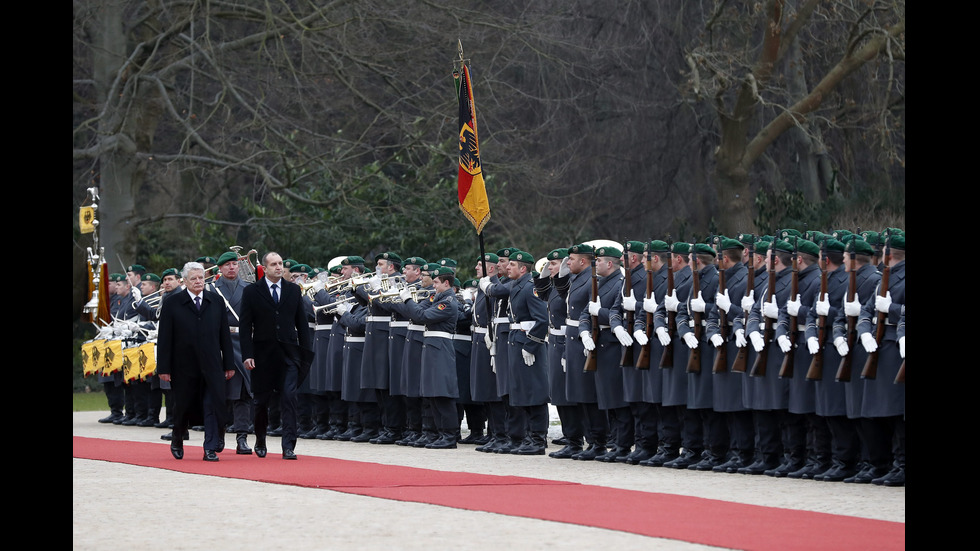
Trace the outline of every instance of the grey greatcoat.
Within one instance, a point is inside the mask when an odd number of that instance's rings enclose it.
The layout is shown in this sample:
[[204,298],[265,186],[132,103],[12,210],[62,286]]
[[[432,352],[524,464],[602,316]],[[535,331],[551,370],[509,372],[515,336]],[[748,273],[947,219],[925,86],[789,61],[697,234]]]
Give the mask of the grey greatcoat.
[[[778,375],[784,355],[774,339],[764,343],[768,348],[768,352],[766,372],[764,377],[755,377],[749,376],[745,382],[745,387],[751,387],[752,402],[746,404],[750,409],[759,410],[784,410],[788,408],[789,380],[779,378]],[[757,331],[764,336],[765,319],[762,313],[763,302],[771,300],[767,294],[767,290],[756,295],[757,299],[749,316],[746,331],[747,341],[749,333]],[[775,295],[777,304],[780,308],[784,307],[789,295],[791,270],[786,268],[775,275]],[[746,373],[751,372],[752,367],[750,363]]]
[[[827,291],[830,311],[826,318],[823,341],[819,343],[823,350],[822,378],[815,381],[815,413],[825,417],[846,415],[845,384],[834,381],[841,359],[833,342],[833,322],[841,308],[848,285],[848,275],[842,265],[835,270],[827,274]],[[819,318],[816,313],[816,308],[811,308],[807,316],[805,334],[807,339],[818,337],[818,324]]]
[[[621,344],[611,329],[611,317],[620,315],[622,294],[623,274],[617,270],[611,274],[598,279],[598,299],[601,305],[597,318],[600,327],[599,338],[595,344],[597,356],[597,367],[595,375],[595,384],[598,407],[602,410],[606,410],[627,407],[628,405],[623,396],[623,369],[619,366],[622,350]],[[592,328],[592,319],[587,307],[579,314],[579,334],[590,332]]]
[[[662,401],[662,406],[687,406],[687,377],[686,368],[689,356],[687,347],[680,339],[679,334],[675,332],[672,342],[672,349],[673,361],[672,366],[659,369],[663,378]],[[674,287],[678,301],[684,304],[688,299],[692,283],[691,279],[692,275],[690,266],[685,266],[674,274]],[[654,317],[655,327],[664,327],[670,330],[676,330],[676,327],[672,328],[668,327],[669,318],[664,302],[660,301]]]
[[[888,417],[905,415],[905,384],[895,384],[894,380],[902,363],[897,342],[897,326],[904,312],[905,298],[905,260],[891,267],[888,288],[892,302],[885,320],[886,325],[883,338],[878,347],[878,366],[876,379],[865,379],[862,408],[862,417]],[[875,335],[877,319],[877,311],[874,304],[877,291],[864,304],[858,325],[858,334],[869,333]],[[854,364],[854,369],[861,370],[863,365]],[[858,338],[856,346],[863,348]]]
[[[688,382],[687,391],[687,409],[712,409],[714,398],[712,369],[714,357],[712,347],[707,339],[707,320],[715,308],[715,297],[718,286],[718,273],[715,265],[711,264],[701,268],[698,273],[700,290],[702,297],[706,304],[705,309],[701,317],[701,328],[699,337],[700,361],[700,372],[694,373],[687,373]],[[678,335],[682,338],[685,334],[694,332],[695,317],[690,307],[691,299],[696,298],[693,293],[693,276],[691,287],[688,291],[688,300],[679,305],[677,318]],[[690,356],[691,349],[681,340],[681,344]]]
[[389,325],[391,318],[390,311],[377,299],[370,301],[366,286],[358,286],[355,293],[360,300],[367,304],[367,310],[365,318],[365,339],[361,363],[360,384],[363,389],[389,389],[389,377],[390,373],[389,356]]
[[805,330],[806,320],[818,297],[820,285],[820,274],[818,266],[814,264],[799,271],[798,280],[799,299],[801,303],[797,318],[797,327],[789,328],[789,316],[785,305],[781,305],[779,324],[775,336],[786,335],[792,330],[791,340],[794,344],[794,349],[789,353],[793,355],[792,360],[794,364],[793,375],[789,383],[789,394],[788,409],[791,413],[800,414],[815,413],[815,403],[816,391],[814,382],[806,380],[805,376],[809,366],[811,357],[805,342]]
[[[509,404],[515,407],[538,406],[548,403],[549,395],[547,347],[546,343],[548,323],[548,313],[544,302],[536,297],[532,276],[528,273],[513,281],[510,286],[510,319],[511,327],[508,343],[508,363],[510,367],[509,393]],[[522,350],[534,355],[535,361],[529,366],[525,363]]]
[[[654,404],[660,404],[662,400],[663,377],[659,368],[663,352],[663,347],[653,331],[652,326],[649,340],[649,369],[641,370],[642,384],[642,402]],[[652,289],[654,302],[658,305],[662,303],[666,293],[668,265],[664,265],[657,272],[653,273]],[[634,330],[646,331],[648,314],[642,307],[646,299],[645,287],[643,294],[637,295],[636,316],[634,326]],[[649,314],[652,325],[653,315]]]
[[548,339],[548,368],[550,395],[551,403],[556,406],[570,406],[574,404],[566,398],[566,382],[564,361],[565,343],[565,332],[567,313],[567,304],[555,287],[553,278],[547,277],[534,280],[538,298],[545,301],[548,307],[549,320]]
[[493,362],[498,396],[502,397],[507,395],[509,388],[509,355],[507,345],[509,338],[509,308],[510,282],[508,278],[500,277],[497,283],[491,280],[491,284],[486,290],[487,295],[496,300],[495,305],[494,316],[491,321],[491,326],[494,330],[495,344],[493,351]]
[[[634,368],[635,364],[640,355],[641,346],[635,342],[632,346],[633,364],[622,366],[624,401],[631,403],[643,402],[643,372]],[[629,286],[624,290],[628,294],[631,290],[638,303],[645,293],[646,285],[646,272],[642,263],[630,270]],[[637,307],[633,313],[634,327],[625,326],[625,322],[629,317],[629,313],[623,311],[624,328],[630,335],[634,333],[636,324],[635,319],[646,314]]]
[[[470,360],[470,396],[476,402],[500,402],[500,397],[497,391],[497,380],[491,364],[490,350],[486,347],[485,338],[488,330],[489,320],[486,295],[478,289],[472,309],[472,337]],[[497,301],[490,298],[490,311],[494,310]],[[490,282],[494,283],[498,282],[497,276],[493,276]]]
[[216,280],[214,284],[215,291],[223,298],[225,308],[231,333],[231,337],[235,355],[236,376],[228,380],[226,386],[226,399],[231,400],[242,399],[251,396],[251,381],[250,372],[244,368],[241,359],[241,348],[239,328],[239,321],[243,292],[247,283],[237,278],[234,282],[222,276]]
[[401,311],[409,316],[413,323],[425,326],[419,368],[420,396],[426,398],[441,397],[458,398],[458,388],[455,351],[452,337],[455,330],[458,312],[458,307],[454,292],[450,289],[436,295],[432,295],[423,300],[424,306],[411,300],[401,305]]
[[[856,337],[853,345],[848,352],[852,357],[852,371],[850,382],[843,382],[844,387],[846,406],[846,413],[849,419],[861,418],[864,384],[864,380],[859,376],[867,358],[867,353]],[[855,299],[864,304],[872,297],[880,282],[881,275],[874,266],[867,264],[857,269]],[[834,339],[841,337],[847,339],[847,319],[842,308],[835,317],[833,327]],[[856,330],[857,320],[855,320],[855,334]]]
[[580,318],[583,311],[587,312],[587,306],[591,296],[591,271],[584,271],[577,274],[571,274],[566,283],[556,283],[556,288],[566,299],[567,310],[565,350],[566,367],[565,371],[566,391],[566,398],[573,403],[597,403],[595,380],[595,372],[584,372],[585,361],[584,348],[580,336]]
[[[725,347],[727,363],[723,372],[713,373],[713,409],[717,412],[745,411],[742,399],[743,374],[730,372],[739,350],[735,343],[734,324],[741,311],[739,305],[746,291],[747,281],[747,267],[741,262],[725,271],[725,286],[732,305],[726,316],[726,339],[721,346]],[[711,356],[713,361],[718,349],[714,348],[710,343],[711,336],[720,333],[720,312],[716,305],[708,317],[706,331],[708,341],[707,348],[701,353]]]

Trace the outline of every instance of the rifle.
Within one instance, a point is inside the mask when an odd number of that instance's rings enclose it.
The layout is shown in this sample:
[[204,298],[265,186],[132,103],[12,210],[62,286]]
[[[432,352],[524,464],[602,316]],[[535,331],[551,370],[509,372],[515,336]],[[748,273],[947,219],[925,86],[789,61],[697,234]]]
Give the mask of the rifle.
[[[591,262],[591,301],[598,301],[598,291],[596,267],[596,256],[593,254]],[[597,350],[592,350],[587,355],[584,368],[584,372],[595,372],[597,369]],[[595,348],[599,346],[599,337],[600,333],[598,316],[591,316],[591,335]]]
[[[744,373],[747,367],[748,345],[744,347],[739,348],[735,360],[733,361],[732,370],[733,373]],[[755,275],[754,264],[754,245],[749,253],[747,279],[746,294],[754,290],[754,279]],[[749,310],[743,311],[743,327],[747,326]],[[754,242],[754,236],[750,235],[750,239]]]
[[[857,317],[847,316],[847,336],[848,354],[842,357],[835,379],[837,382],[850,382],[853,359],[853,348],[856,343],[856,331]],[[848,243],[849,251],[849,279],[847,295],[847,302],[853,302],[855,299],[857,283],[856,282],[856,252],[853,240]]]
[[[712,373],[723,373],[727,371],[727,342],[728,338],[727,329],[727,313],[718,307],[719,321],[719,333],[722,338],[722,345],[717,348],[712,368]],[[722,256],[721,241],[721,237],[714,237],[717,253],[718,285],[718,294],[724,294],[726,290],[726,278],[725,271],[721,264]]]
[[[697,258],[695,250],[696,242],[692,242],[689,254],[689,261],[692,271],[692,287],[688,302],[690,305],[690,300],[697,297],[700,292],[700,283],[699,272],[697,268]],[[687,373],[701,374],[701,345],[697,347],[689,350],[689,358],[686,370]],[[690,314],[694,322],[694,326],[693,335],[700,341],[701,326],[703,313],[691,311]]]
[[904,358],[894,381],[895,384],[905,384],[905,362]]
[[[660,367],[665,369],[673,367],[673,357],[672,340],[673,342],[676,313],[667,311],[667,330],[671,340],[664,348],[660,362]],[[671,295],[674,290],[674,279],[672,266],[668,266],[667,275],[667,291],[665,296]],[[672,250],[672,244],[668,235],[668,249]],[[672,252],[670,257],[672,259]]]
[[[622,294],[624,299],[630,296],[627,292],[628,288],[632,292],[631,281],[631,270],[629,267],[629,262],[628,241],[624,241],[623,254],[624,262],[627,276],[623,283]],[[620,366],[625,367],[632,367],[634,363],[633,345],[624,347],[620,362]],[[634,311],[626,311],[625,323],[628,333],[632,333],[632,328],[634,324]]]
[[[882,297],[887,296],[890,276],[890,234],[885,237],[884,254],[884,264],[881,277],[878,295]],[[877,349],[869,354],[861,374],[862,379],[875,379],[877,374],[878,360],[878,351]],[[876,317],[876,321],[877,325],[875,339],[879,347],[884,338],[885,328],[885,324],[887,320],[887,313],[877,312]]]
[[[819,345],[817,352],[813,356],[811,363],[806,374],[806,380],[818,380],[822,379],[823,375],[822,367],[824,358],[823,351],[827,320],[825,315],[820,315],[817,320],[817,337]],[[821,258],[820,262],[821,276],[821,285],[819,299],[823,301],[827,300],[828,286],[828,262],[826,244],[826,238],[821,242]]]
[[[646,318],[645,332],[647,339],[647,343],[641,347],[639,355],[636,362],[636,369],[648,370],[650,361],[650,340],[653,336],[653,315],[647,311]],[[645,300],[650,300],[653,296],[653,276],[652,263],[650,258],[651,238],[650,242],[646,243],[644,248],[646,275],[646,291]]]
[[[757,355],[750,372],[750,376],[761,377],[765,378],[768,358],[769,344],[772,338],[773,331],[771,318],[763,314],[760,308],[760,314],[765,318],[763,335],[764,347]],[[763,298],[763,305],[774,296],[776,279],[775,264],[776,257],[775,242],[770,247],[769,254],[770,258],[769,262],[768,271],[767,293]]]
[[[792,266],[790,300],[799,300],[799,291],[798,238],[794,237],[794,249],[792,255]],[[791,347],[791,351],[785,354],[780,368],[779,375],[780,378],[792,378],[794,374],[794,353]],[[796,348],[797,316],[789,316],[788,338],[790,339],[793,348]]]

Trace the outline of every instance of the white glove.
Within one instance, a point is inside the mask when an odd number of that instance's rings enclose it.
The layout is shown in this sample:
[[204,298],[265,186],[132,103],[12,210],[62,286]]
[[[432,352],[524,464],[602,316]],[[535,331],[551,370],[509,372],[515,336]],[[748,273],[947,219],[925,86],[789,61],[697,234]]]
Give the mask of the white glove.
[[753,306],[755,306],[755,291],[749,291],[749,294],[745,295],[742,299],[742,310],[745,310],[747,312],[752,309]]
[[381,286],[381,276],[377,274],[370,278],[367,285],[370,290],[379,290]]
[[834,341],[834,345],[837,350],[838,354],[842,357],[847,355],[849,351],[847,340],[843,337],[837,337]]
[[876,295],[875,302],[875,307],[878,312],[887,314],[892,301],[890,294],[890,291],[887,291],[885,296]]
[[592,316],[598,316],[599,312],[601,308],[601,304],[598,300],[594,300],[589,303],[588,308],[589,314]]
[[787,308],[787,312],[790,316],[794,317],[798,316],[801,303],[799,295],[798,294],[795,298],[788,300],[786,304]]
[[747,345],[747,341],[746,341],[744,329],[738,329],[735,333],[735,340],[737,348],[743,348]]
[[876,351],[878,346],[876,341],[874,337],[869,333],[863,333],[861,336],[861,342],[865,349],[868,353],[872,353]]
[[633,291],[631,290],[629,295],[622,299],[622,306],[625,311],[631,312],[635,312],[636,308],[636,302],[635,296]]
[[648,313],[653,314],[655,313],[658,305],[655,300],[655,296],[652,295],[648,298],[644,298],[642,305],[643,310]]
[[334,308],[337,316],[342,316],[351,310],[351,308],[349,304],[345,302],[342,302],[337,304]]
[[762,351],[765,347],[764,341],[761,335],[758,331],[754,331],[749,334],[749,339],[757,353]]
[[691,349],[696,349],[699,344],[698,340],[693,333],[686,333],[682,337],[686,345]]
[[699,290],[697,297],[693,298],[690,302],[691,310],[698,313],[704,313],[706,304],[703,298],[701,293]]
[[676,296],[677,292],[675,288],[670,295],[665,296],[664,302],[666,310],[672,312],[677,312],[679,301]]
[[817,354],[820,348],[819,341],[816,337],[809,337],[807,340],[807,345],[809,353],[813,355]]
[[770,301],[765,302],[762,309],[763,311],[763,315],[769,318],[774,319],[778,319],[779,307],[778,309],[777,301],[775,296],[773,296]]
[[548,270],[546,266],[539,274],[536,279],[548,279],[551,277],[550,274],[550,270]]
[[569,261],[568,257],[563,258],[558,271],[558,277],[564,277],[569,274],[568,261]]
[[411,289],[405,288],[399,291],[399,296],[402,302],[407,302],[412,299],[412,294]]
[[622,346],[632,346],[633,342],[632,338],[629,334],[626,329],[621,326],[616,326],[613,330],[614,335],[616,336]]
[[858,317],[861,312],[861,305],[858,299],[857,293],[855,296],[855,301],[848,302],[844,297],[844,311],[846,316],[853,317]]
[[485,293],[490,284],[490,278],[486,276],[485,276],[480,279],[478,284],[481,291]]
[[662,346],[666,346],[670,345],[671,341],[670,335],[666,328],[662,327],[658,327],[655,331]]
[[905,336],[902,336],[898,341],[900,355],[904,360],[905,358]]
[[723,311],[727,314],[729,311],[732,304],[729,295],[727,288],[723,293],[716,293],[715,302],[719,309]]
[[134,302],[138,302],[142,299],[142,295],[140,290],[138,287],[134,286],[132,288],[132,293],[131,293],[134,298]]
[[492,327],[490,327],[486,333],[484,335],[484,342],[488,350],[491,350],[493,346],[493,340],[491,339],[491,335],[490,331],[493,331]]
[[645,346],[649,341],[646,335],[644,330],[638,330],[634,332],[633,337],[637,344],[641,346]]
[[790,339],[785,335],[780,335],[777,339],[777,343],[784,354],[785,353],[789,353],[792,349],[792,343]]
[[535,356],[527,351],[522,349],[522,354],[524,362],[528,366],[532,366],[535,361]]
[[830,309],[829,297],[825,295],[824,300],[818,300],[815,305],[816,313],[819,316],[825,316],[829,315]]
[[595,343],[592,338],[590,332],[584,332],[580,334],[580,339],[582,340],[584,348],[584,352],[587,354],[595,349]]
[[475,290],[471,288],[465,288],[462,292],[463,299],[467,301],[475,301]]
[[754,305],[755,301],[754,294],[754,290],[750,290],[748,295],[742,297],[741,303],[741,309],[747,311],[751,310]]
[[716,348],[721,347],[724,342],[723,338],[718,334],[714,334],[710,339],[711,344]]

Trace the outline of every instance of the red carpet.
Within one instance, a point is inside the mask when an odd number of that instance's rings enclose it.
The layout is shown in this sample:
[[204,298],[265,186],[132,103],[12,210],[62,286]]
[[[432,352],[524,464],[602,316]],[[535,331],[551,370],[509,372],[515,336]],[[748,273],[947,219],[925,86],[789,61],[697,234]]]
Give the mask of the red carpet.
[[327,489],[353,494],[576,524],[728,548],[765,551],[824,550],[892,550],[905,548],[905,524],[820,513],[742,504],[694,497],[616,489],[582,484],[520,477],[448,472],[302,455],[301,461],[284,463],[276,453],[266,459],[223,453],[218,464],[200,461],[200,447],[186,446],[187,459],[179,462],[170,457],[168,448],[158,444],[73,437],[73,458],[109,461],[189,473]]

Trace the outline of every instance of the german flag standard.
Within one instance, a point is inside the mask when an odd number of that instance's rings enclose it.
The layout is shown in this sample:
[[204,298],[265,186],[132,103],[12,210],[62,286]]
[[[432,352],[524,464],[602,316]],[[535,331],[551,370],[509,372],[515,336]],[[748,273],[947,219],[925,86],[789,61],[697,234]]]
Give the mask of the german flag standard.
[[490,218],[490,209],[481,166],[475,109],[469,71],[464,62],[460,71],[454,72],[458,96],[459,112],[459,150],[458,195],[460,209],[475,227],[477,234],[481,234],[484,227]]

